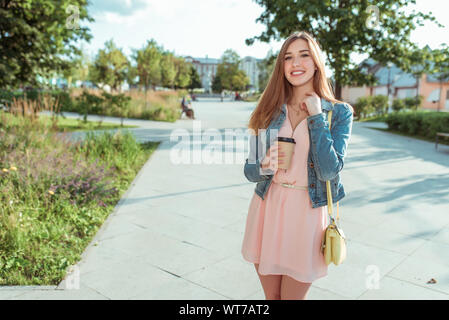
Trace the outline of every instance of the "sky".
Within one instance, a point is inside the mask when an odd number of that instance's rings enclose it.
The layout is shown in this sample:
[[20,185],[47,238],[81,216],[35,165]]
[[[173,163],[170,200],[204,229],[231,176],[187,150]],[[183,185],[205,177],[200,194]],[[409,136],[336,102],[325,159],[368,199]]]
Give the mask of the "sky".
[[[266,28],[263,24],[255,22],[264,10],[252,0],[90,0],[89,11],[95,22],[82,24],[90,28],[93,37],[89,43],[84,45],[85,50],[91,56],[97,53],[99,49],[104,47],[106,41],[112,38],[118,47],[122,48],[125,54],[130,55],[133,49],[142,48],[148,39],[153,39],[166,50],[173,52],[179,56],[207,57],[219,59],[225,50],[230,48],[236,51],[241,57],[250,56],[262,59],[266,56],[269,50],[276,51],[280,49],[282,42],[264,43],[257,41],[251,46],[245,45],[245,39],[260,35]],[[443,24],[445,28],[438,28],[434,23],[428,23],[412,32],[411,40],[421,46],[428,45],[432,48],[437,48],[444,42],[449,43],[449,0],[416,0],[416,5],[410,5],[408,10],[414,10],[426,13],[432,12],[439,23]],[[360,62],[364,57],[356,55],[351,58]]]

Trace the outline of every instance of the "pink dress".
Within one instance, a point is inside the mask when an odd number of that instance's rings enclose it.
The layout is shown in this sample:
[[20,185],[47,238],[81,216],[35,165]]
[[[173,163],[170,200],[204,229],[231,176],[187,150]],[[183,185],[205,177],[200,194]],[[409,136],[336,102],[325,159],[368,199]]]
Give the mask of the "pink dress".
[[309,135],[306,118],[300,122],[293,131],[289,119],[287,110],[287,116],[279,132],[280,137],[293,137],[296,143],[291,164],[288,170],[281,169],[277,171],[263,201],[255,192],[250,203],[242,248],[242,254],[244,259],[250,262],[259,264],[259,273],[263,275],[274,274],[288,275],[298,281],[310,283],[319,278],[327,275],[328,267],[320,250],[321,242],[328,223],[327,206],[312,208],[312,204],[307,190],[293,189],[284,187],[274,182],[281,182],[304,186],[308,185],[307,161],[309,149]]

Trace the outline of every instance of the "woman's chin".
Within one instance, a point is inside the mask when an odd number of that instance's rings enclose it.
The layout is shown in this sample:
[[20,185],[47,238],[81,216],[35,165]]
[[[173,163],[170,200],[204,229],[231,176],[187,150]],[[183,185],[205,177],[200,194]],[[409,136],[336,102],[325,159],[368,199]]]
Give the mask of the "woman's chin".
[[312,76],[311,78],[307,80],[301,79],[288,79],[289,82],[292,86],[297,87],[302,86],[306,84],[312,80],[313,78]]
[[290,81],[290,84],[295,87],[305,86],[303,85],[307,84],[308,81]]

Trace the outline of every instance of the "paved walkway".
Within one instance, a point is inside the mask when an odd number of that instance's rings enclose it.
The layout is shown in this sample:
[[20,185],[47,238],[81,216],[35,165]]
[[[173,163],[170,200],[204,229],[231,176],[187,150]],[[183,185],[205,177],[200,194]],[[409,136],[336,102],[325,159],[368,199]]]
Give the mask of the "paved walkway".
[[[141,128],[131,129],[140,141],[159,140],[163,142],[142,169],[114,211],[108,218],[84,253],[72,276],[58,286],[42,287],[0,287],[0,299],[261,299],[265,298],[253,265],[242,258],[240,251],[249,203],[255,186],[243,176],[243,163],[227,164],[174,164],[170,159],[171,150],[176,143],[169,140],[174,128],[185,128],[192,132],[192,121],[184,119],[172,123],[135,120],[126,120],[125,124],[139,124]],[[381,123],[354,123],[349,153],[341,176],[348,196],[340,202],[342,225],[348,239],[348,258],[341,266],[330,265],[328,276],[313,282],[308,299],[449,299],[449,176],[449,146],[440,145],[437,153],[432,143],[386,133],[368,127],[386,127]],[[193,103],[197,119],[201,119],[201,129],[240,128],[244,130],[254,103],[203,101]],[[427,284],[432,277],[437,283]],[[112,122],[120,119],[104,119]]]

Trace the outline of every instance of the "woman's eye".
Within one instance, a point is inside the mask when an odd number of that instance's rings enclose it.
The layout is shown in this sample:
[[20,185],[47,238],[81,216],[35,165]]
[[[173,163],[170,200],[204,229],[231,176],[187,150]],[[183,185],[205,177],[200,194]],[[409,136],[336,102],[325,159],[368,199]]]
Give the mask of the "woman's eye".
[[[306,54],[302,54],[301,57],[307,57],[310,55]],[[285,60],[291,59],[293,57],[290,56],[288,57],[286,57]]]

